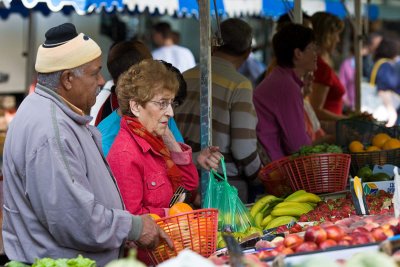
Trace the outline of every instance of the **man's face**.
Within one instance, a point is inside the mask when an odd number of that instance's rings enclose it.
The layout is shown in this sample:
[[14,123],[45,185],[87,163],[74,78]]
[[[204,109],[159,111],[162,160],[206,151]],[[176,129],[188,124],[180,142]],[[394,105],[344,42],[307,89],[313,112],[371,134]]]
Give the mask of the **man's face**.
[[162,46],[164,41],[164,40],[161,34],[157,32],[153,31],[152,35],[153,43],[158,47]]
[[67,100],[73,104],[87,114],[89,114],[91,107],[96,103],[96,97],[98,93],[100,88],[104,85],[105,81],[103,77],[100,72],[102,67],[101,62],[101,57],[98,58],[84,65],[82,73],[78,74],[71,73],[70,81],[72,86]]

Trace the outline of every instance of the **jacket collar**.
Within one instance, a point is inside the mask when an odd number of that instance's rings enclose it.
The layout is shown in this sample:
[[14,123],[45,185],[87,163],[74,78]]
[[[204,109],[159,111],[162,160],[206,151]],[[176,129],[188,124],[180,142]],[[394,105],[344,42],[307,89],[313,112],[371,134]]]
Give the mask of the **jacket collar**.
[[71,109],[68,105],[63,99],[63,98],[54,91],[40,84],[37,84],[35,89],[35,93],[43,97],[48,99],[58,106],[66,115],[77,123],[77,124],[84,125],[88,124],[92,119],[92,117],[87,115],[80,115]]
[[121,121],[120,125],[121,129],[125,129],[136,142],[139,145],[143,152],[144,153],[149,152],[147,151],[152,150],[154,153],[159,154],[157,151],[155,151],[145,139],[133,133],[132,132],[129,128],[125,119],[121,117]]

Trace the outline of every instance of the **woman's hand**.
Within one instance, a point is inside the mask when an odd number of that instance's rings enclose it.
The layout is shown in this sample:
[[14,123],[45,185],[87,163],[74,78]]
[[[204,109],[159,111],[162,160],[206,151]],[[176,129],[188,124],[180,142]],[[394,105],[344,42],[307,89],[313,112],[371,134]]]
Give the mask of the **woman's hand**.
[[199,165],[203,168],[207,170],[213,169],[217,169],[219,165],[222,155],[219,150],[219,147],[214,146],[210,146],[202,150],[197,158],[197,161]]
[[163,141],[167,147],[170,151],[178,152],[182,152],[182,150],[180,146],[173,135],[173,134],[169,128],[168,126],[164,133],[162,136]]

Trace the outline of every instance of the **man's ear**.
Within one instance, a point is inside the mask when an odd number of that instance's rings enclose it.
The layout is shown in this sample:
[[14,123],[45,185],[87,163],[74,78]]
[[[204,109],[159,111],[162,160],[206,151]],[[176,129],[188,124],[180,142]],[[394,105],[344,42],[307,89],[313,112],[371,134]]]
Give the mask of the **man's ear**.
[[71,71],[69,70],[64,70],[61,75],[60,82],[63,88],[68,91],[72,89],[72,84],[73,76]]
[[132,113],[135,117],[139,117],[140,113],[139,103],[135,102],[137,101],[131,100],[130,99],[129,106],[130,104],[130,109]]

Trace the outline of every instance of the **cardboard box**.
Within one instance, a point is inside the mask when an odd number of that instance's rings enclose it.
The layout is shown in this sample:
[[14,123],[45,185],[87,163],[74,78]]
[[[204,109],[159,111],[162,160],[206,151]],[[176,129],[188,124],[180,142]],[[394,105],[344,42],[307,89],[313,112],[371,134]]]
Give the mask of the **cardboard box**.
[[390,193],[394,193],[395,187],[394,181],[381,181],[377,182],[369,182],[363,183],[363,188],[364,192],[366,195],[371,194],[376,194],[379,190],[383,190]]

